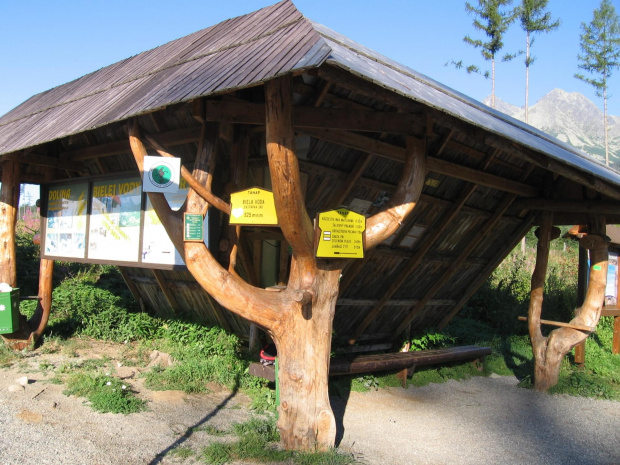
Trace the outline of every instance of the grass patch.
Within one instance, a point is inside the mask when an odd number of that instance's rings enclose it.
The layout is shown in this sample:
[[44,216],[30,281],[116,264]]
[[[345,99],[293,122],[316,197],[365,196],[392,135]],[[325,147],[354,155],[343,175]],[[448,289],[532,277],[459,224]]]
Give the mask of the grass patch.
[[279,435],[274,418],[264,419],[253,417],[247,422],[235,425],[234,432],[237,440],[233,442],[213,442],[202,451],[202,457],[208,465],[221,465],[237,461],[251,460],[263,463],[278,463],[283,462],[304,465],[346,465],[354,462],[350,456],[342,454],[335,450],[325,452],[307,453],[285,451],[278,448]]
[[70,376],[66,381],[66,389],[62,392],[67,395],[74,395],[87,398],[93,409],[102,413],[118,413],[127,414],[139,412],[146,409],[146,402],[136,397],[130,386],[124,383],[120,380],[100,373],[84,372],[77,372]]

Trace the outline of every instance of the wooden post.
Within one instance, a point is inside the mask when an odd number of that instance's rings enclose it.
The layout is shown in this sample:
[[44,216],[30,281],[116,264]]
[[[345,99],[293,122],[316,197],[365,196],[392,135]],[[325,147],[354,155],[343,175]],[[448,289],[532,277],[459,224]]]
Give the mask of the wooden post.
[[16,277],[16,257],[15,230],[19,200],[20,176],[20,170],[21,166],[17,161],[10,160],[2,163],[2,186],[0,192],[0,282],[5,282],[14,287],[18,287]]
[[[578,270],[577,303],[580,307],[583,303],[587,286],[588,251],[584,247],[579,247]],[[574,362],[579,365],[582,370],[585,366],[585,348],[586,342],[584,340],[575,347],[574,352]]]

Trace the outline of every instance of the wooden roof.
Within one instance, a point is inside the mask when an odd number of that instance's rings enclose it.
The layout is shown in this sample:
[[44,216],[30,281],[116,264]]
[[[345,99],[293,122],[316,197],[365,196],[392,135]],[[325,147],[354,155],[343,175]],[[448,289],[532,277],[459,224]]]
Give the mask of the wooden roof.
[[[305,18],[288,0],[262,10],[224,22],[127,59],[66,84],[37,95],[0,118],[0,160],[17,159],[23,162],[22,181],[40,183],[52,168],[56,179],[68,179],[137,170],[128,145],[126,121],[136,116],[143,131],[153,134],[191,169],[203,120],[220,123],[220,196],[225,196],[229,173],[241,163],[249,166],[246,186],[267,185],[264,143],[264,81],[286,73],[294,75],[295,121],[300,166],[306,182],[307,209],[310,215],[340,206],[364,206],[370,214],[378,209],[391,197],[402,170],[406,134],[413,134],[426,139],[429,172],[420,202],[395,235],[361,260],[351,261],[343,273],[335,323],[337,337],[388,341],[408,327],[444,326],[536,221],[537,211],[554,210],[557,224],[585,223],[591,213],[605,213],[610,223],[620,222],[620,176],[559,141],[487,107]],[[244,336],[247,324],[216,305],[193,281],[188,273],[125,268],[124,273],[131,288],[148,308],[194,313],[205,322],[218,323]],[[280,278],[285,278],[288,254],[278,229],[244,228],[242,272],[253,282],[261,283],[259,262],[264,241],[279,248],[276,268]]]

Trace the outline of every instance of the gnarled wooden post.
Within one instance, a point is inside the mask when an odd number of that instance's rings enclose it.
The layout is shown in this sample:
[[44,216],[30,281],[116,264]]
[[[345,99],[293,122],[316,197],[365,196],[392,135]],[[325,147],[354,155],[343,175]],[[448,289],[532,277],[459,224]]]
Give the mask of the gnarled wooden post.
[[[344,264],[342,260],[317,260],[314,255],[313,224],[306,212],[294,142],[291,76],[286,76],[265,83],[267,129],[266,134],[267,152],[276,208],[281,230],[292,251],[290,274],[286,288],[278,292],[271,292],[248,284],[237,274],[221,266],[204,244],[182,241],[182,229],[161,194],[149,194],[155,210],[176,246],[183,249],[186,265],[199,284],[223,306],[265,329],[275,341],[278,349],[280,394],[279,427],[283,444],[287,449],[306,450],[325,449],[334,446],[336,431],[335,420],[328,398],[328,381],[331,335],[341,269]],[[394,233],[414,207],[421,193],[426,173],[424,141],[410,136],[407,141],[408,158],[395,193],[386,208],[367,220],[366,247],[372,248]],[[210,200],[213,196],[210,187],[216,155],[217,126],[205,123],[190,185],[185,211],[192,213],[203,212],[210,204],[229,215],[230,209]],[[133,124],[129,129],[131,149],[140,169],[146,153],[137,124]],[[153,145],[152,138],[144,137]]]
[[[552,331],[546,338],[541,333],[541,316],[544,284],[546,275],[549,251],[549,244],[552,238],[552,228],[553,217],[550,212],[544,212],[542,216],[541,226],[538,231],[538,240],[536,265],[532,278],[532,286],[528,317],[528,328],[533,350],[535,364],[534,373],[534,389],[544,392],[558,383],[561,362],[565,355],[588,336],[591,332],[568,327],[561,327]],[[581,239],[580,246],[590,250],[590,277],[584,303],[575,313],[575,317],[569,324],[584,327],[595,327],[599,320],[604,299],[608,260],[607,256],[608,250],[605,234],[605,222],[602,217],[591,222],[590,229],[592,233]]]

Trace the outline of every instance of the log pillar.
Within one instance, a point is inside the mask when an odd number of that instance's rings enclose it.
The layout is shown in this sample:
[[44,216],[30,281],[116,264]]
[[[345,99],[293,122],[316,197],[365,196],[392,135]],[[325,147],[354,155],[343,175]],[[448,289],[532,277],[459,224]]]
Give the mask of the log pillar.
[[17,287],[16,270],[16,257],[15,230],[19,201],[20,177],[20,171],[21,165],[16,161],[11,160],[2,163],[2,186],[0,192],[0,282],[5,282],[9,284],[13,287]]

